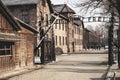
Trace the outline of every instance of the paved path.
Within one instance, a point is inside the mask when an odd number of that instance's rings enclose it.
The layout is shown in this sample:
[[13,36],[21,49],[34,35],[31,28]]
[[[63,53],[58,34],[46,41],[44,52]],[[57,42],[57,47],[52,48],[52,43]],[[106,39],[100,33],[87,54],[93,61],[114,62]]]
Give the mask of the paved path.
[[28,73],[13,77],[14,78],[6,79],[9,80],[100,80],[101,77],[107,68],[107,62],[106,64],[107,60],[107,54],[72,54],[70,55],[65,55],[57,56],[57,62],[50,63],[45,66],[44,69],[41,69],[33,71]]

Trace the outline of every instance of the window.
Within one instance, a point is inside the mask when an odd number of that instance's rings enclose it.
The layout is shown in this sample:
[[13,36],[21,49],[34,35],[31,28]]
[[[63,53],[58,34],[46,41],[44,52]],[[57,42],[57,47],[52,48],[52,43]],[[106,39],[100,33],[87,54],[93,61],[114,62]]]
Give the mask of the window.
[[62,30],[64,30],[64,21],[62,21]]
[[80,28],[78,28],[78,33],[80,36]]
[[66,21],[65,23],[65,31],[67,31],[67,30],[68,25]]
[[65,26],[65,31],[67,31],[67,26]]
[[66,44],[67,46],[67,41],[68,43],[67,38],[67,37],[65,37]]
[[0,55],[12,55],[12,49],[13,43],[9,42],[0,42]]
[[61,45],[61,36],[59,36],[59,45]]
[[61,30],[61,20],[59,18],[59,30]]
[[42,23],[44,21],[44,17],[42,12],[40,12],[40,19]]
[[56,37],[56,46],[57,44],[57,35]]
[[64,44],[64,36],[63,38],[63,46]]

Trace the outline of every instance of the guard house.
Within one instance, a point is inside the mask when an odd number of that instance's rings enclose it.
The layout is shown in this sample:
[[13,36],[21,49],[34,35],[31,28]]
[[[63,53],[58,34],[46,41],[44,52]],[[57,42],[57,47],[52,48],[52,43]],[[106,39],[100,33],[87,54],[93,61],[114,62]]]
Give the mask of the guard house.
[[27,66],[32,65],[33,65],[34,46],[35,38],[34,40],[35,36],[33,36],[37,33],[36,29],[33,28],[27,24],[16,18],[12,16],[12,15],[6,7],[1,1],[1,0],[0,1],[0,73],[3,72],[7,72],[8,70],[12,70]]

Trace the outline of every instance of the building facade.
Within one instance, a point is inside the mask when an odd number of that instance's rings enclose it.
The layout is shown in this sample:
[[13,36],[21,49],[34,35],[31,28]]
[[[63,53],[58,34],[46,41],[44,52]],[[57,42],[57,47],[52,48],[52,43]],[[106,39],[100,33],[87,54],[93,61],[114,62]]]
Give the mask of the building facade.
[[86,28],[84,28],[83,33],[83,49],[85,49],[85,50],[90,48],[89,43],[90,45],[89,37],[89,33],[90,31]]
[[85,50],[88,49],[100,49],[100,43],[101,45],[100,40],[100,36],[93,32],[92,32],[86,28],[84,28],[84,31],[83,36],[84,34],[83,39],[83,47]]
[[84,25],[82,21],[77,17],[74,17],[74,22],[73,20],[74,24],[74,47],[75,45],[74,49],[76,49],[73,51],[80,52],[78,51],[83,50],[83,33]]
[[[43,38],[42,34],[44,34],[46,32],[50,25],[50,21],[52,10],[51,4],[50,0],[33,0],[35,1],[31,0],[26,1],[24,0],[25,1],[21,0],[10,0],[12,1],[7,0],[3,0],[4,4],[8,7],[14,16],[26,23],[30,25],[39,31],[39,35],[38,33],[37,36],[35,45],[36,47],[41,43],[39,43],[42,36]],[[52,39],[51,35],[52,37],[52,32],[49,30],[47,34],[46,34],[43,43],[44,41],[44,46],[43,46],[36,51],[36,55],[40,57],[42,55],[41,52],[46,54],[43,55],[45,56],[50,55],[52,50],[51,49]],[[41,48],[45,49],[43,50],[45,51],[40,51],[42,50]],[[44,58],[47,59],[47,58],[48,57]]]
[[75,13],[68,5],[64,4],[61,4],[57,5],[53,5],[54,10],[64,16],[66,19],[62,18],[62,20],[60,19],[59,18],[57,24],[55,24],[55,28],[54,30],[55,34],[54,32],[55,36],[56,46],[54,46],[58,49],[56,50],[62,50],[60,51],[64,53],[71,52],[76,52],[82,50],[82,46],[83,34],[83,26],[82,22],[78,19],[74,19],[74,15]]
[[[41,51],[47,54],[51,54],[53,53],[52,51],[54,50],[50,49],[52,50],[48,50],[53,46],[50,45],[54,45],[52,41],[53,41],[53,37],[54,35],[55,47],[55,51],[57,51],[59,53],[75,52],[76,51],[82,50],[83,28],[83,24],[79,24],[79,25],[74,23],[74,15],[75,13],[68,5],[64,4],[57,5],[53,5],[53,7],[52,9],[52,6],[50,0],[30,0],[26,2],[27,1],[17,0],[13,0],[11,1],[7,0],[3,0],[3,1],[14,15],[21,20],[37,29],[40,33],[41,33],[41,30],[44,30],[45,33],[46,31],[49,27],[48,27],[50,24],[51,13],[53,13],[53,9],[56,11],[68,19],[69,20],[64,19],[60,17],[57,21],[54,26],[54,30],[53,31],[49,31],[45,36],[44,43],[44,51]],[[39,45],[41,34],[38,33],[35,45]],[[38,53],[42,50],[41,49],[40,47],[37,55],[41,55],[41,52],[40,54]],[[62,8],[64,8],[62,12],[61,13]],[[81,23],[80,21],[79,23]],[[51,51],[52,53],[50,53]],[[47,51],[49,52],[46,52]]]
[[34,47],[35,36],[34,36],[37,32],[38,34],[37,30],[26,24],[18,19],[14,18],[9,11],[0,0],[0,11],[1,9],[0,16],[0,73],[3,72],[10,70],[16,69],[27,66],[32,65],[33,65]]
[[57,20],[53,27],[54,28],[54,32],[55,46],[55,50],[56,54],[67,53],[67,21],[66,20],[59,17],[59,19],[57,19]]

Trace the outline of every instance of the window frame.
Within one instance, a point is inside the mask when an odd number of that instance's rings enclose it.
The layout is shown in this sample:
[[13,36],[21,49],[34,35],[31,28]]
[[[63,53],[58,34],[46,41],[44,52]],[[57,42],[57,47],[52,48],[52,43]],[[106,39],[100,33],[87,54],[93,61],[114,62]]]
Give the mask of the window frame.
[[[9,54],[9,56],[13,55],[13,47],[14,43],[12,42],[1,42],[0,40],[0,50],[0,56],[8,56]],[[9,53],[6,52],[9,51]],[[1,52],[5,52],[3,53],[1,53]],[[3,44],[3,48],[2,46]]]

